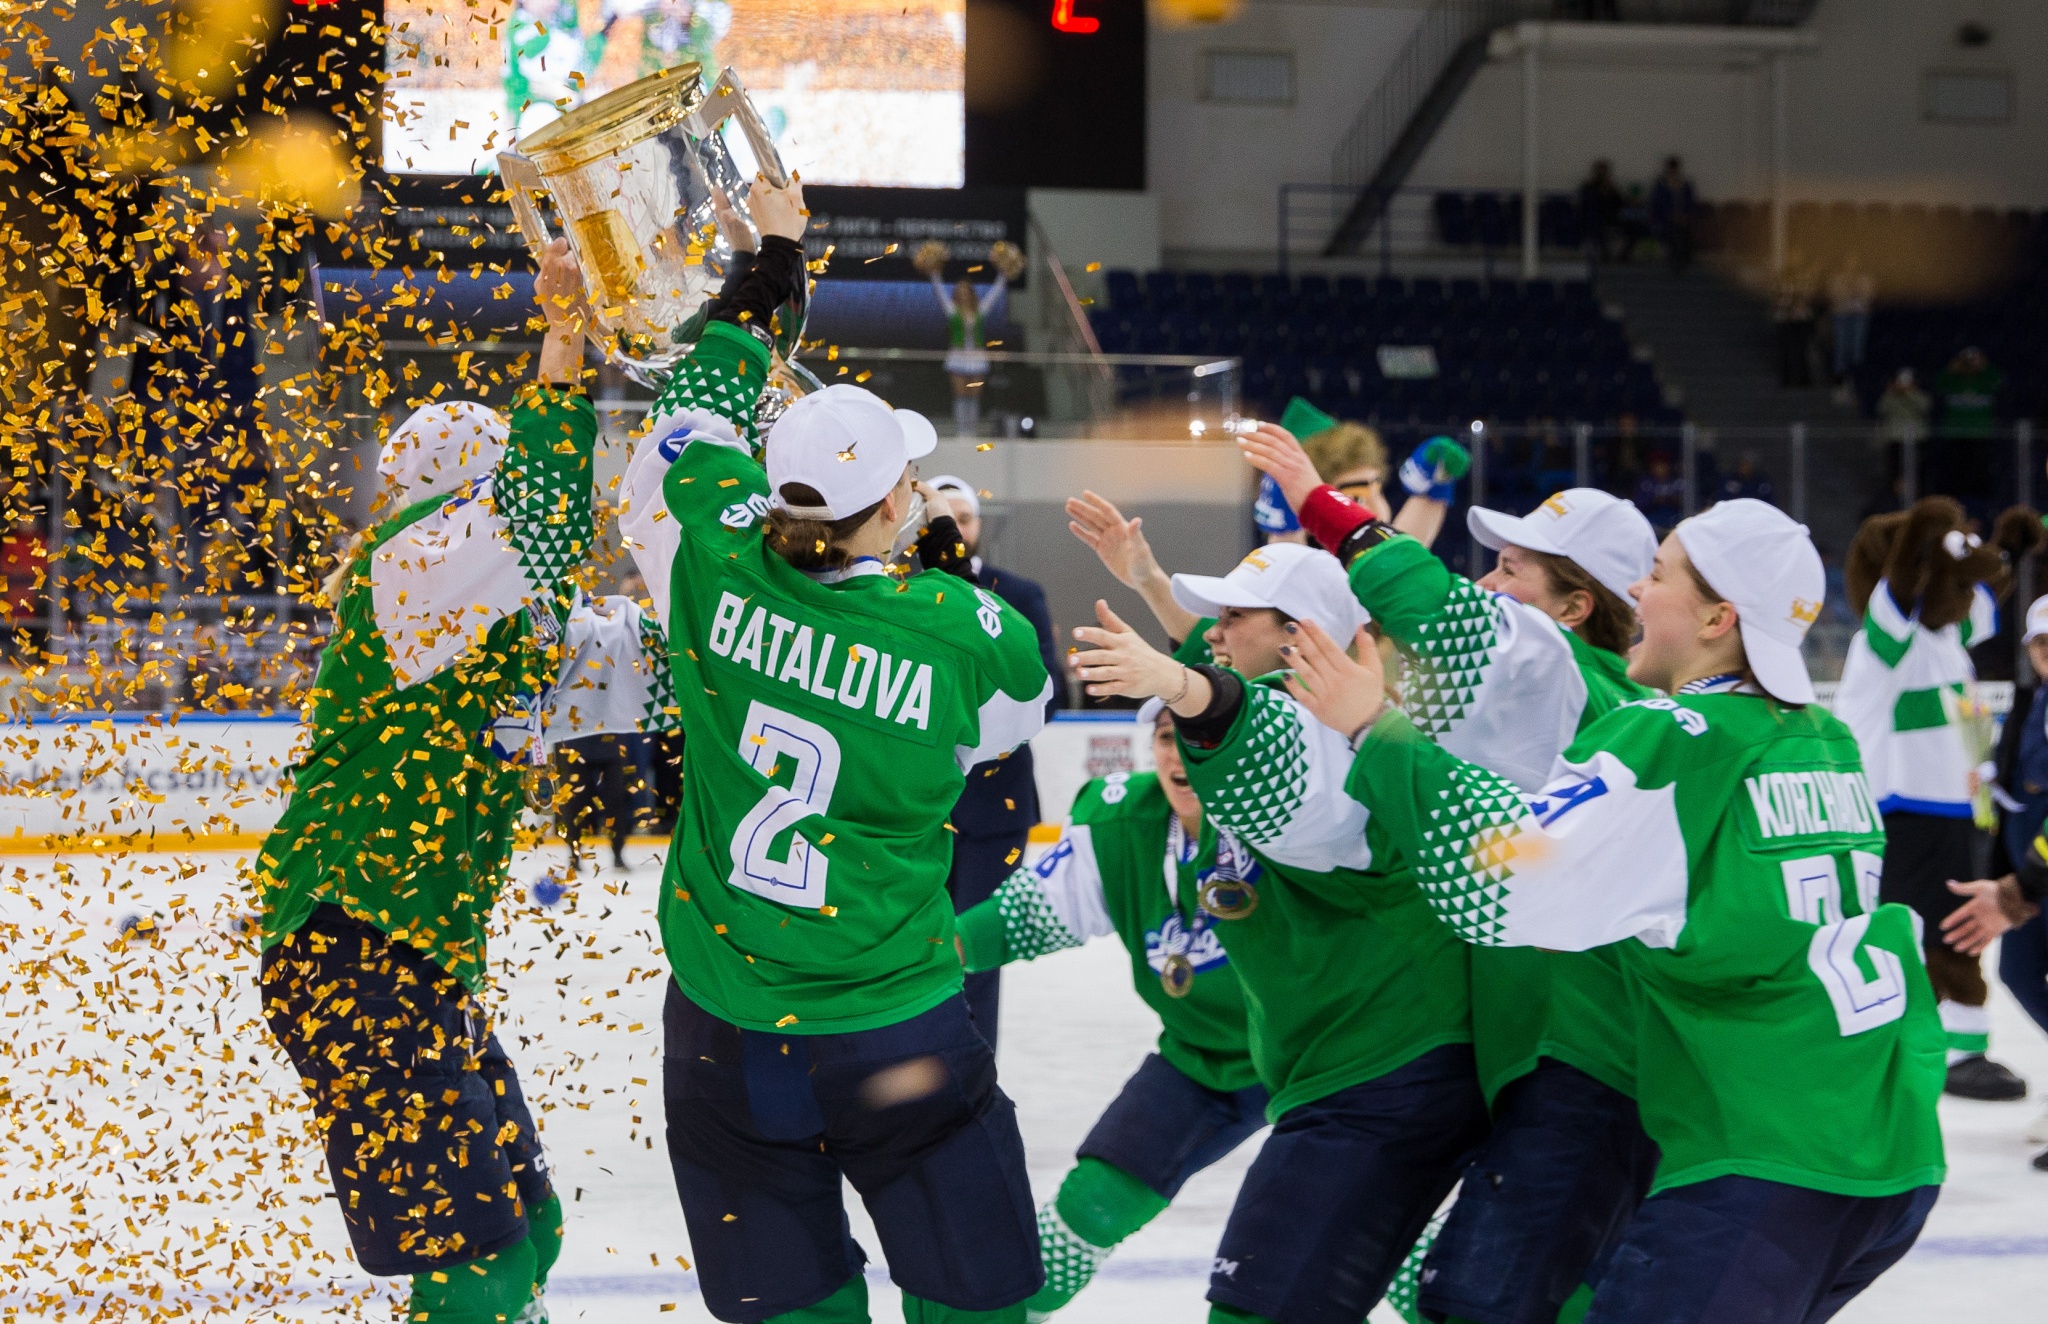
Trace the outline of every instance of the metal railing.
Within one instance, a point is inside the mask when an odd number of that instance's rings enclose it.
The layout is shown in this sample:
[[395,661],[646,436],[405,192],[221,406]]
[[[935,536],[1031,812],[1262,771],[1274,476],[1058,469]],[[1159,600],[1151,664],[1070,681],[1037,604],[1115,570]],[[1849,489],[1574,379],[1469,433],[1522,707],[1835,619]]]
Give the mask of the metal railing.
[[[1808,654],[1818,676],[1836,675],[1857,623],[1848,616],[1839,570],[1858,527],[1871,514],[1903,508],[1925,495],[1953,495],[1987,532],[2000,511],[2017,504],[2040,509],[2048,488],[2032,422],[2023,420],[1985,435],[1892,434],[1877,426],[1792,424],[1779,428],[1562,424],[1507,425],[1479,419],[1454,429],[1471,450],[1473,461],[1464,497],[1470,504],[1525,514],[1555,490],[1591,486],[1633,500],[1661,532],[1722,498],[1751,497],[1775,504],[1808,527],[1830,570],[1828,603],[1809,637]],[[1476,578],[1492,566],[1492,554],[1463,536],[1461,519],[1453,519],[1437,550]],[[1379,420],[1379,429],[1395,455],[1408,450],[1445,425]],[[2035,593],[2036,567],[2030,558],[2016,568],[2013,619]],[[2011,632],[2016,675],[2027,666],[2016,630]]]
[[1331,182],[1358,191],[1372,181],[1385,164],[1392,149],[1458,52],[1470,41],[1517,17],[1549,16],[1551,5],[1545,0],[1438,0],[1426,11],[1332,153]]
[[[1493,279],[1497,262],[1518,263],[1522,242],[1520,211],[1523,202],[1519,190],[1478,190],[1498,197],[1511,216],[1504,229],[1475,226],[1472,243],[1447,244],[1439,229],[1434,203],[1441,194],[1475,191],[1406,186],[1380,197],[1377,208],[1364,219],[1358,257],[1340,265],[1354,266],[1360,258],[1375,264],[1379,275],[1393,275],[1397,261],[1475,260],[1484,279]],[[1305,259],[1322,258],[1339,227],[1352,217],[1358,191],[1348,186],[1287,182],[1277,189],[1276,253],[1279,272],[1285,274]],[[1591,262],[1585,245],[1556,243],[1548,226],[1539,226],[1540,251],[1554,261]],[[1541,195],[1546,203],[1571,196],[1553,191]],[[1589,265],[1571,274],[1592,274]],[[1519,269],[1501,274],[1519,275]]]

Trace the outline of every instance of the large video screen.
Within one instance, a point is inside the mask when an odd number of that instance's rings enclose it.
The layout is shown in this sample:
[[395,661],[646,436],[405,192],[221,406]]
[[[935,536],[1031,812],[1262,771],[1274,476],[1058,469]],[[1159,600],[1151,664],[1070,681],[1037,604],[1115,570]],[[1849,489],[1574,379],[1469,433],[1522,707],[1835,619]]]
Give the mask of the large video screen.
[[666,67],[695,61],[711,72],[734,66],[776,137],[784,162],[812,182],[885,186],[957,187],[963,184],[965,0],[502,0],[387,0],[387,73],[383,160],[387,171],[446,175],[493,173],[496,152],[572,107]]

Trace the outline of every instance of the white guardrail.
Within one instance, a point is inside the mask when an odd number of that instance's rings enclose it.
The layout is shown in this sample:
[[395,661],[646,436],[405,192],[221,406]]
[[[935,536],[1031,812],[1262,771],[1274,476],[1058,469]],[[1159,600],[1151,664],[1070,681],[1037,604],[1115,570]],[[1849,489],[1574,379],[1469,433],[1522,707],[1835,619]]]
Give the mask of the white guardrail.
[[[55,842],[164,850],[195,847],[246,848],[275,823],[283,804],[283,787],[303,730],[296,718],[188,716],[172,724],[153,714],[115,717],[0,725],[0,850],[37,850]],[[1151,766],[1150,732],[1138,728],[1129,712],[1088,711],[1061,714],[1032,742],[1043,817],[1057,822],[1086,780],[1120,770],[1145,770]],[[1979,686],[1980,697],[2001,717],[2012,703],[2012,684],[1988,681]],[[1817,684],[1822,703],[1833,703],[1834,684]]]

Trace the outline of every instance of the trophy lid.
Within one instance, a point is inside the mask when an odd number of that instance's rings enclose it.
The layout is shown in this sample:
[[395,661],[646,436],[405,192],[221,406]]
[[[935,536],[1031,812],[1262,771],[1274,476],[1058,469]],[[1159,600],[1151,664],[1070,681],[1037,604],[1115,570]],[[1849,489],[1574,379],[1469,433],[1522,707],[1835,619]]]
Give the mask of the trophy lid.
[[679,124],[704,103],[702,68],[694,61],[667,68],[612,91],[568,112],[517,141],[516,149],[544,173],[571,170],[603,158]]

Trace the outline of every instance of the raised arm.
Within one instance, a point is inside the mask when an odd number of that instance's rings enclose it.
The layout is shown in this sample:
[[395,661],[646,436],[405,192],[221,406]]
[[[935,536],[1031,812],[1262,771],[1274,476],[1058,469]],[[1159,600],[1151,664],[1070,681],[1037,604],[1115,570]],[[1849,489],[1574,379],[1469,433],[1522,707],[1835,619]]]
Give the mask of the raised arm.
[[[683,520],[765,517],[766,503],[759,466],[751,463],[755,437],[754,411],[772,364],[772,316],[806,279],[801,239],[806,221],[800,184],[778,190],[758,180],[749,201],[763,240],[751,267],[727,297],[722,297],[689,355],[679,364],[650,411],[648,430],[637,444],[621,490],[620,530],[648,587],[658,620],[664,616]],[[746,472],[704,476],[703,482],[668,484],[671,469],[693,444],[731,452]]]
[[1539,792],[1526,792],[1505,778],[1458,758],[1420,733],[1402,713],[1387,707],[1377,654],[1350,659],[1320,632],[1304,631],[1292,691],[1321,721],[1352,732],[1360,748],[1346,784],[1350,795],[1371,808],[1375,823],[1415,866],[1426,901],[1461,938],[1479,945],[1584,950],[1633,937],[1655,947],[1671,947],[1685,924],[1689,863],[1672,780],[1656,771],[1671,743],[1698,738],[1696,715],[1665,699],[1627,707],[1601,720],[1586,736],[1584,757],[1560,759],[1556,776]]
[[[1078,655],[1076,668],[1093,696],[1160,697],[1173,713],[1189,777],[1210,819],[1276,862],[1318,871],[1369,868],[1373,856],[1365,838],[1367,812],[1343,790],[1352,752],[1343,736],[1317,722],[1298,701],[1265,685],[1251,685],[1233,671],[1209,665],[1187,666],[1157,651],[1098,602],[1102,628],[1078,628],[1075,635],[1096,648]],[[1361,647],[1371,651],[1370,635],[1360,630]]]
[[1093,551],[1118,581],[1137,592],[1170,638],[1185,641],[1199,633],[1201,619],[1178,604],[1172,595],[1171,578],[1160,566],[1142,531],[1142,517],[1124,518],[1120,510],[1107,499],[1089,490],[1066,501],[1070,531]]
[[[586,556],[592,540],[592,460],[597,424],[590,401],[577,385],[584,343],[581,276],[563,243],[546,256],[536,290],[549,323],[535,381],[516,395],[502,454],[487,476],[451,490],[375,548],[370,557],[371,616],[389,651],[394,678],[401,688],[429,679],[482,639],[497,621],[527,607],[548,612],[558,622],[566,616],[574,595],[568,575]],[[473,439],[443,435],[417,439],[420,445],[485,446],[481,433]]]

